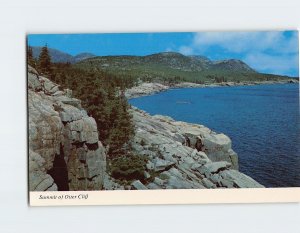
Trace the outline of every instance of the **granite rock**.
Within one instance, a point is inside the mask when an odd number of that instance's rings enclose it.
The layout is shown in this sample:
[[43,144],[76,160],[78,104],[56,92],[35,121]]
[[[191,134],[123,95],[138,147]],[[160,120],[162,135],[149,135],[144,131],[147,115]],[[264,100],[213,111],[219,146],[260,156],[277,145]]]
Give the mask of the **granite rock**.
[[[105,149],[99,140],[98,132],[96,123],[93,118],[88,116],[85,110],[81,108],[80,101],[74,98],[65,91],[59,90],[59,86],[45,77],[40,76],[36,70],[29,66],[28,69],[28,101],[29,123],[29,187],[31,191],[44,191],[49,190],[53,191],[58,190],[63,186],[58,183],[62,176],[67,185],[64,189],[75,190],[99,190],[103,188],[106,166],[106,154]],[[55,171],[62,171],[62,174],[55,174]],[[57,165],[59,160],[60,165]]]
[[[223,134],[219,134],[214,132],[205,126],[176,121],[169,117],[158,115],[152,116],[145,112],[136,108],[132,107],[131,112],[135,126],[135,136],[131,143],[135,154],[142,154],[147,157],[146,172],[152,176],[144,179],[150,183],[144,185],[149,189],[186,189],[223,188],[256,187],[264,187],[251,178],[243,174],[238,171],[238,158],[236,153],[232,150],[230,138]],[[134,182],[137,187],[144,189],[139,182]]]

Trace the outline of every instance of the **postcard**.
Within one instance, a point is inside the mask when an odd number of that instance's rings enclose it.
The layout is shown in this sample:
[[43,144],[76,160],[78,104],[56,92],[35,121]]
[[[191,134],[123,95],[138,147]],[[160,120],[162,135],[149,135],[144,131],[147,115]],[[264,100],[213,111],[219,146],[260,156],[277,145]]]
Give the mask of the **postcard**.
[[28,127],[28,163],[29,205],[36,206],[80,205],[172,204],[300,202],[300,154],[299,77],[299,35],[296,31],[250,31],[126,33],[60,34],[27,34],[27,85]]

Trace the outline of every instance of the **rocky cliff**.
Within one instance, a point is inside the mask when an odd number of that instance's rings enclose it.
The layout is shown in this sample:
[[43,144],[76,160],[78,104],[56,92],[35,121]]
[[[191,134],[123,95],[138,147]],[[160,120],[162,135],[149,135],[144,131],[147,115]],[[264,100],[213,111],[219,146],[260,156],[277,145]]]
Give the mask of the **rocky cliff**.
[[29,185],[30,191],[80,190],[97,190],[102,189],[106,167],[106,157],[105,150],[98,138],[98,132],[96,123],[93,118],[88,116],[85,110],[81,106],[80,100],[73,98],[71,91],[67,89],[62,91],[57,85],[46,78],[39,75],[32,67],[28,67],[28,98],[29,130]]
[[203,188],[258,188],[263,186],[248,176],[238,171],[238,155],[232,150],[230,138],[223,134],[218,134],[212,131],[205,126],[176,121],[169,117],[157,115],[151,116],[143,111],[133,108],[132,111],[133,118],[136,128],[136,134],[133,144],[133,148],[137,154],[147,156],[148,160],[145,176],[148,177],[154,174],[152,182],[142,184],[139,180],[133,182],[132,185],[134,189],[180,189]]
[[[99,140],[97,126],[95,120],[87,115],[86,111],[82,109],[80,100],[73,98],[71,90],[60,90],[58,85],[40,75],[32,68],[28,66],[28,102],[29,124],[29,183],[30,191],[82,190],[147,189],[181,189],[204,188],[253,188],[264,187],[248,176],[238,171],[238,157],[231,147],[231,140],[226,135],[213,132],[205,126],[176,121],[166,116],[153,116],[133,107],[130,111],[133,117],[135,128],[135,135],[132,141],[132,150],[137,155],[147,157],[147,163],[144,172],[145,180],[135,180],[130,185],[122,186],[122,182],[115,180],[106,173],[106,154],[105,149]],[[165,86],[159,86],[162,90]]]

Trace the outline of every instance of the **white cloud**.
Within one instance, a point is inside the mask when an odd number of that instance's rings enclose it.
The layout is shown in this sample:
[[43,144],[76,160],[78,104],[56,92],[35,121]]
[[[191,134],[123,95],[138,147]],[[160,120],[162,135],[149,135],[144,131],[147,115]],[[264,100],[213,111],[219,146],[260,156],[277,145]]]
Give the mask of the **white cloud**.
[[287,74],[292,69],[296,70],[298,66],[298,33],[296,32],[291,33],[291,35],[287,37],[283,31],[259,31],[255,32],[203,32],[195,33],[191,44],[179,46],[178,51],[187,55],[195,54],[200,55],[206,55],[212,57],[217,57],[230,58],[230,56],[239,57],[255,69],[262,72],[268,72],[282,74]]
[[293,53],[298,52],[298,46],[296,46],[298,41],[298,37],[296,33],[292,34],[294,35],[288,39],[284,36],[284,32],[280,31],[273,31],[271,32],[208,32],[196,33],[191,47],[196,48],[201,50],[205,50],[212,46],[218,46],[230,52],[238,53],[250,51],[262,51],[273,50],[278,52],[287,53]]
[[292,55],[286,54],[288,55],[275,55],[277,56],[260,53],[256,53],[254,54],[250,54],[246,56],[243,60],[249,65],[255,69],[262,72],[277,74],[283,75],[291,73],[297,73],[297,68],[299,63],[298,56],[297,54]]

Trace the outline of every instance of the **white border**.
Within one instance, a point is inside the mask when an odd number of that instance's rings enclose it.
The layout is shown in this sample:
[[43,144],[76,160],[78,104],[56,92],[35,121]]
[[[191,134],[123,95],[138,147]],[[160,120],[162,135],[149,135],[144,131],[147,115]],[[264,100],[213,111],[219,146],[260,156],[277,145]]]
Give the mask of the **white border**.
[[300,27],[300,0],[216,0],[126,0],[87,0],[83,1],[75,0],[53,0],[49,1],[29,0],[1,0],[0,15],[0,38],[1,90],[0,94],[1,108],[1,128],[0,135],[1,161],[0,178],[1,182],[0,211],[0,231],[10,233],[51,233],[55,232],[70,233],[89,232],[93,233],[106,232],[130,233],[135,232],[151,233],[156,232],[188,232],[257,233],[295,233],[299,231],[300,204],[253,204],[249,205],[241,204],[222,205],[140,206],[116,206],[112,207],[98,206],[63,207],[42,207],[36,208],[28,207],[27,162],[26,142],[27,138],[26,120],[25,45],[25,37],[26,33],[53,32],[112,32],[179,31],[232,30],[269,30],[296,29]]
[[[47,206],[92,205],[149,205],[192,204],[241,203],[272,203],[295,202],[300,202],[300,188],[256,188],[254,189],[201,189],[175,190],[142,190],[122,191],[118,190],[106,191],[84,191],[34,192],[30,192],[30,202],[31,206]],[[55,199],[45,199],[46,196],[51,197],[55,197]]]

